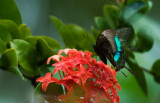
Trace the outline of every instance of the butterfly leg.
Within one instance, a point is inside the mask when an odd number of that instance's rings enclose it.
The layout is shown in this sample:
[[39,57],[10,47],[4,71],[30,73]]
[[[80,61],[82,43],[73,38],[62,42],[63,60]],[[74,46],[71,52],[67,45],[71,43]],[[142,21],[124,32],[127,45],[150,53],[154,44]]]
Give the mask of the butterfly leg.
[[109,60],[113,66],[117,68],[117,64],[115,60],[114,59],[113,55],[111,53],[107,53],[107,55],[106,55]]

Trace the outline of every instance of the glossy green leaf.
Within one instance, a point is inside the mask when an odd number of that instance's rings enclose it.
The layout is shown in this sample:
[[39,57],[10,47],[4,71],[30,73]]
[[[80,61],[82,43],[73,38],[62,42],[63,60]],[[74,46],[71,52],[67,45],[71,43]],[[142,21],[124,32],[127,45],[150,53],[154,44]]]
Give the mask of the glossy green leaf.
[[58,19],[58,18],[54,16],[50,16],[51,19],[56,28],[60,34],[62,39],[63,39],[65,46],[70,48],[74,48],[75,46],[75,41],[71,32],[63,22]]
[[15,2],[13,1],[15,0],[0,0],[0,19],[9,19],[13,21],[18,25],[22,24],[22,21],[20,13],[17,7]]
[[147,7],[143,10],[147,11],[151,9],[152,7],[152,1],[146,0],[128,0],[127,3],[127,5],[130,5],[136,2],[143,2],[147,4]]
[[100,33],[101,32],[97,30],[93,27],[91,27],[92,32],[95,38],[96,39],[97,39]]
[[0,25],[4,26],[8,31],[11,35],[12,39],[18,39],[22,38],[22,35],[21,35],[17,25],[16,23],[10,20],[0,20]]
[[138,83],[145,95],[147,95],[147,86],[146,79],[144,73],[142,69],[136,62],[132,60],[127,58],[127,60],[126,60],[129,66],[130,66],[130,70],[131,68],[135,74],[135,77]]
[[47,65],[45,61],[45,64],[44,64],[39,67],[39,71],[41,76],[44,77],[46,73],[50,72],[54,72],[52,71],[50,71],[48,66]]
[[46,40],[44,41],[51,47],[49,48],[56,49],[61,49],[61,46],[58,41],[50,37],[44,36],[32,36],[26,39],[26,41],[28,41],[31,45],[35,46],[36,49],[36,47],[37,41],[40,39]]
[[137,44],[138,50],[136,51],[143,52],[150,50],[152,48],[154,41],[151,34],[148,33],[147,30],[142,29],[137,32],[138,40]]
[[135,2],[134,2],[126,6],[124,13],[124,18],[125,20],[129,20],[129,19],[133,18],[136,13],[141,13],[139,12],[144,13],[147,11],[149,11],[147,10],[151,7],[149,5],[151,4],[147,2],[148,3],[141,1],[137,1]]
[[62,48],[58,41],[50,37],[46,36],[39,36],[44,39],[51,48],[53,49],[57,48],[55,49],[61,49]]
[[127,5],[129,5],[135,2],[144,1],[142,2],[147,1],[149,0],[147,0],[127,0]]
[[120,11],[119,8],[117,6],[111,5],[105,5],[103,9],[104,16],[105,20],[108,24],[111,29],[116,29],[118,27],[119,23],[119,19],[120,13],[119,15]]
[[160,59],[159,59],[156,61],[155,62],[152,67],[151,70],[151,72],[154,76],[155,81],[158,83],[160,83]]
[[40,56],[43,58],[48,58],[53,55],[56,54],[49,46],[45,40],[41,39],[40,38],[37,42],[37,51],[39,51]]
[[88,50],[92,51],[93,50],[92,43],[94,43],[95,39],[94,36],[87,31],[81,27],[75,24],[71,24],[67,25],[67,26],[73,35],[74,39],[76,43],[76,47],[79,46],[79,49]]
[[1,63],[2,67],[14,67],[18,66],[18,60],[15,49],[7,49],[7,51],[6,49],[2,55],[1,59]]
[[20,65],[22,69],[26,74],[27,75],[32,77],[32,76],[36,75],[37,66],[38,62],[38,54],[35,48],[27,42],[23,40],[17,39],[16,39],[12,42],[11,43],[11,47],[17,50],[15,51],[17,52],[19,65]]
[[31,43],[29,44],[35,47],[33,48],[36,48],[37,42],[40,38],[39,36],[32,36],[25,39],[25,41],[28,41],[26,42]]
[[97,26],[98,26],[101,31],[105,30],[106,29],[110,28],[110,26],[108,26],[107,22],[101,17],[95,17],[95,22]]
[[14,49],[7,49],[7,51],[6,49],[2,55],[1,59],[0,60],[0,65],[3,69],[4,68],[9,71],[19,76],[23,79],[24,79],[24,78],[21,72],[18,67],[18,59],[16,54],[16,50]]
[[3,41],[0,39],[0,57],[1,59],[1,55],[6,49],[6,47]]
[[9,40],[10,42],[12,38],[9,32],[4,26],[0,24],[0,38],[4,43],[5,44],[9,43]]
[[45,92],[42,91],[41,83],[39,83],[36,88],[35,91],[34,95],[35,97],[34,102],[37,103],[42,103],[46,102],[51,103],[54,101],[54,103],[63,103],[59,101],[57,97],[57,96],[62,95],[64,94],[63,87],[60,85],[58,85],[54,83],[49,84],[48,88],[47,86],[47,91]]
[[26,24],[22,24],[19,26],[20,34],[21,34],[23,39],[27,38],[31,36],[31,32],[29,26],[28,28]]

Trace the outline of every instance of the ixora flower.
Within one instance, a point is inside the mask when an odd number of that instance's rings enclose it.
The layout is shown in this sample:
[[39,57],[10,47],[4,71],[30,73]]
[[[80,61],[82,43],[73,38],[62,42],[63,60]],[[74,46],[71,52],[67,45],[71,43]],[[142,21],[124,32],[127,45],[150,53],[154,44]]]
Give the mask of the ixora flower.
[[[65,87],[66,93],[65,95],[61,95],[57,96],[57,98],[64,102],[71,103],[118,103],[120,102],[120,98],[117,94],[117,87],[120,91],[122,89],[121,88],[116,79],[116,73],[114,69],[111,69],[109,65],[105,65],[102,61],[97,61],[91,57],[92,53],[85,51],[86,52],[79,51],[75,49],[66,49],[58,51],[58,55],[53,56],[48,59],[47,64],[49,64],[51,60],[55,61],[55,63],[51,66],[55,67],[53,71],[52,75],[54,75],[58,72],[61,78],[59,81],[56,77],[51,77],[51,73],[46,73],[45,77],[41,77],[37,79],[37,82],[41,82],[42,84],[42,89],[45,93],[48,85],[53,82],[57,84],[62,85]],[[63,52],[67,56],[61,56]],[[60,71],[64,72],[63,73],[63,76],[61,75]]]

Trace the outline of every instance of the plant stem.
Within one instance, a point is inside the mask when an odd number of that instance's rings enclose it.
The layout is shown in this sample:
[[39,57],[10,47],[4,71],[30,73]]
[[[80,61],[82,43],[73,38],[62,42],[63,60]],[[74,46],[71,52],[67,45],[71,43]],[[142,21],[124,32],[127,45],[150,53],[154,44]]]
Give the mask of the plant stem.
[[148,73],[152,75],[154,75],[154,73],[153,73],[149,70],[143,67],[140,67],[141,69]]
[[58,71],[61,79],[62,79],[62,75],[61,75],[60,71]]

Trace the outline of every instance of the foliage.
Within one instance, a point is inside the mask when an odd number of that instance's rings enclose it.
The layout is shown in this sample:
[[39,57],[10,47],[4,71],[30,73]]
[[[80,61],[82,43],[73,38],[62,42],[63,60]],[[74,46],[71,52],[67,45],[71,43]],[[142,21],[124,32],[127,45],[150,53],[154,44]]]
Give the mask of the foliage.
[[[44,65],[46,65],[46,61],[49,56],[51,56],[56,53],[54,49],[60,49],[61,45],[55,39],[45,36],[31,36],[31,32],[29,28],[26,24],[22,24],[22,22],[21,17],[16,5],[13,0],[9,0],[3,1],[5,0],[0,0],[0,48],[0,67],[4,69],[12,72],[18,75],[23,78],[33,78],[40,75],[40,68]],[[5,12],[6,10],[11,11],[9,12]],[[9,8],[12,6],[14,8]],[[14,15],[11,14],[15,13],[14,14]]]

